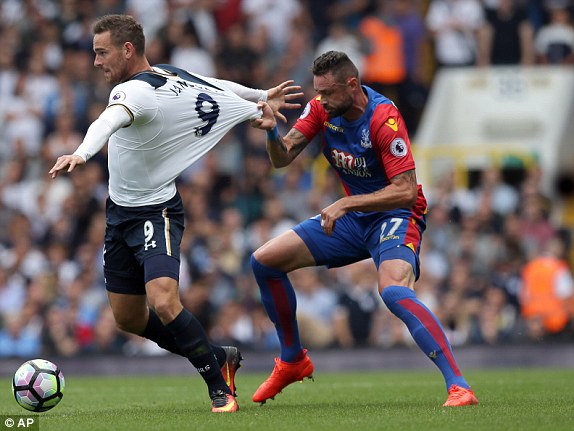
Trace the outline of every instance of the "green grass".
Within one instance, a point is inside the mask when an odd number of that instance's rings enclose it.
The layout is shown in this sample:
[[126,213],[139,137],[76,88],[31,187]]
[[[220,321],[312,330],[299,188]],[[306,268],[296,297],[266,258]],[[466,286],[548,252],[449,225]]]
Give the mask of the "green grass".
[[[461,408],[445,408],[441,406],[446,398],[444,384],[438,371],[411,371],[348,373],[316,373],[315,381],[291,385],[274,400],[261,407],[251,402],[250,396],[267,375],[243,373],[238,374],[240,413],[212,415],[206,389],[197,376],[96,377],[67,376],[64,399],[54,410],[40,414],[40,431],[142,430],[193,431],[210,430],[226,431],[237,430],[264,431],[377,430],[466,430],[574,430],[574,369],[516,369],[466,372],[466,378],[471,381],[481,405]],[[15,415],[26,414],[11,397],[9,379],[0,379],[0,415]]]

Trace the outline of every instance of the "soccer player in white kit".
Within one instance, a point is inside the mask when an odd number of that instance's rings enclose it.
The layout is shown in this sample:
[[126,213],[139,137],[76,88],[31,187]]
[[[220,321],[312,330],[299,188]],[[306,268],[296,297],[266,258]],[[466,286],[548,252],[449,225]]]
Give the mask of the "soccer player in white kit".
[[247,88],[235,83],[201,76],[167,65],[150,66],[145,54],[145,40],[142,26],[129,15],[106,15],[94,24],[93,48],[95,53],[94,66],[103,70],[106,81],[115,85],[111,92],[107,108],[90,126],[82,143],[73,154],[60,156],[49,173],[54,179],[60,171],[72,172],[77,165],[84,164],[108,142],[109,194],[106,204],[106,228],[104,248],[104,272],[109,301],[118,327],[152,340],[161,347],[187,358],[196,368],[207,384],[213,412],[234,412],[239,408],[235,399],[234,374],[240,365],[241,355],[237,348],[230,346],[223,347],[210,344],[200,322],[181,305],[178,289],[180,249],[184,226],[183,206],[174,182],[178,175],[213,147],[234,126],[244,121],[258,119],[272,124],[275,116],[284,119],[279,110],[297,108],[301,105],[289,101],[301,96],[300,88],[287,81],[266,91]]

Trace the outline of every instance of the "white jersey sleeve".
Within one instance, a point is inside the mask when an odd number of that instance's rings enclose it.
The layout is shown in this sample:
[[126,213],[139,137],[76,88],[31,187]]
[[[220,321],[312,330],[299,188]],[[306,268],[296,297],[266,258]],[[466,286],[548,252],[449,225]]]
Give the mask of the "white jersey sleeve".
[[175,180],[179,174],[215,146],[232,127],[244,121],[261,117],[261,111],[255,103],[241,98],[223,83],[211,78],[199,76],[165,64],[151,72],[143,72],[129,80],[114,87],[109,99],[109,106],[122,105],[132,118],[130,125],[119,129],[110,137],[108,149],[109,183],[110,198],[119,206],[140,206],[165,202],[176,193]]
[[130,124],[133,119],[127,110],[118,105],[114,105],[103,111],[101,115],[91,124],[81,144],[73,154],[78,155],[86,161],[103,148],[112,134],[119,129]]

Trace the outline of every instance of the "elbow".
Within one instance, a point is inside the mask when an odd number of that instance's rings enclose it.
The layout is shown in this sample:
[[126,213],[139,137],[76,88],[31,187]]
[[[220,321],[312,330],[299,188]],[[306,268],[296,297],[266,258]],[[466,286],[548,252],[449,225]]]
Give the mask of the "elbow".
[[416,205],[418,198],[418,190],[416,187],[415,189],[410,191],[406,200],[407,204],[407,207],[410,208],[414,207]]

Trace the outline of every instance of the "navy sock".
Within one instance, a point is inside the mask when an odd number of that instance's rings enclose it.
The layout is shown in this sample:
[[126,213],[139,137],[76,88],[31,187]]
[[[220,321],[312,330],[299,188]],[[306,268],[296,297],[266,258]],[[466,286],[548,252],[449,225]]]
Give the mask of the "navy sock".
[[419,348],[435,363],[443,375],[448,390],[453,383],[462,387],[469,388],[468,384],[462,375],[456,362],[449,342],[440,323],[431,311],[417,299],[414,291],[404,286],[389,286],[383,290],[381,297],[391,312],[401,319],[406,325]]
[[286,274],[286,273],[266,267],[257,261],[252,254],[251,259],[251,264],[255,277],[260,289],[262,303],[270,319],[275,325],[280,344],[280,360],[287,362],[296,362],[302,359],[303,355],[296,318],[296,310],[297,304],[295,292]]
[[[141,336],[155,342],[158,346],[175,354],[185,357],[177,344],[173,335],[161,321],[155,312],[150,308],[148,322]],[[226,354],[222,347],[214,344],[210,344],[213,351],[216,356],[219,366],[222,367],[226,360]]]
[[198,320],[187,310],[183,309],[179,315],[171,322],[164,326],[171,332],[183,356],[187,357],[198,371],[206,383],[210,394],[217,390],[223,390],[227,393],[232,393],[222,376],[219,364],[202,327]]

